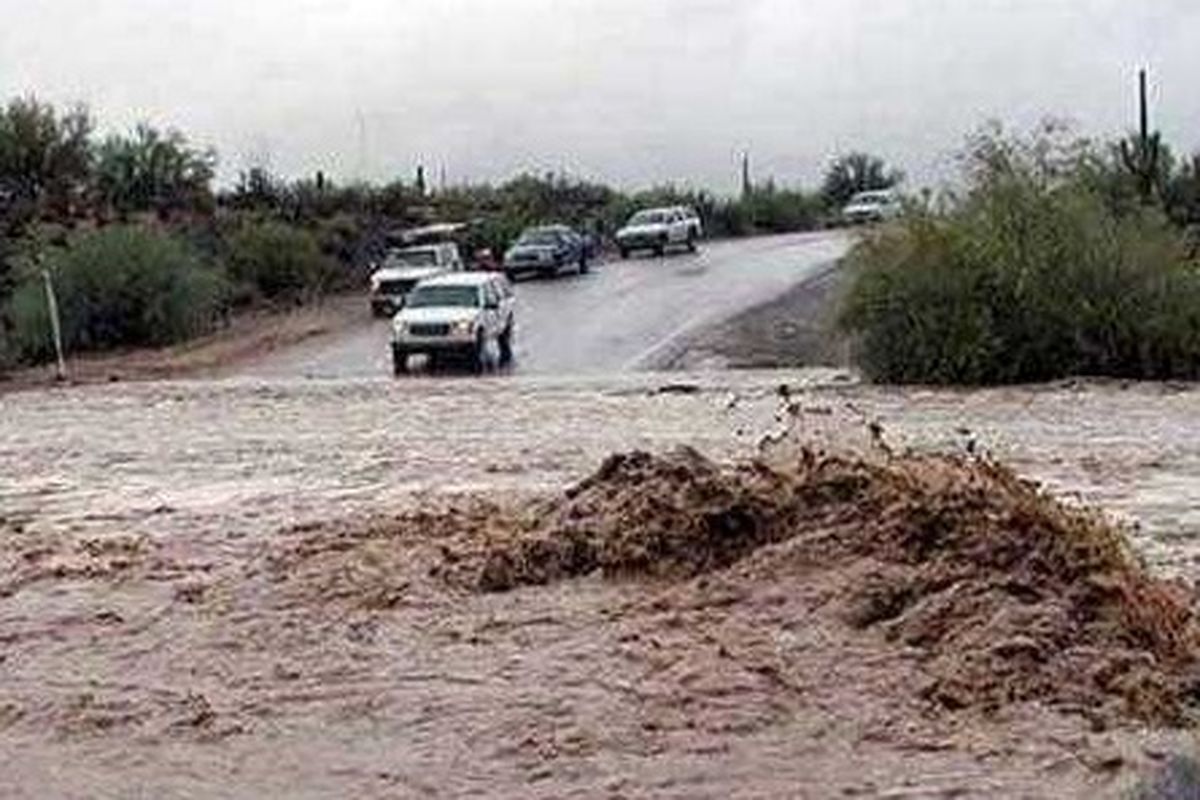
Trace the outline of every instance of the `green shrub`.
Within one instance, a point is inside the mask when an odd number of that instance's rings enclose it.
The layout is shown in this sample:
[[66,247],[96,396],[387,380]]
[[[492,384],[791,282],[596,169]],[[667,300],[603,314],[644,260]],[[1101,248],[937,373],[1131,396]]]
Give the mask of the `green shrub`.
[[1072,161],[1049,158],[1054,144],[997,142],[975,153],[969,192],[942,215],[916,209],[897,225],[864,241],[849,258],[854,277],[841,320],[858,339],[858,359],[870,378],[900,383],[989,384],[1041,381],[1077,374],[1142,379],[1194,378],[1200,375],[1200,276],[1181,235],[1160,213],[1143,207],[1122,214],[1079,177]]
[[239,298],[246,301],[257,299],[293,301],[302,301],[323,293],[335,282],[338,272],[336,263],[323,253],[316,237],[305,229],[278,222],[246,223],[229,237],[227,245],[227,260],[230,276],[238,285]]
[[[158,346],[177,342],[211,330],[222,314],[227,284],[220,273],[179,240],[156,230],[133,227],[111,227],[74,236],[65,247],[45,251],[45,266],[52,273],[59,304],[64,346],[69,352],[127,346]],[[53,352],[44,286],[40,272],[27,262],[21,269],[21,277],[7,305],[8,349],[23,361],[36,363],[51,359]]]

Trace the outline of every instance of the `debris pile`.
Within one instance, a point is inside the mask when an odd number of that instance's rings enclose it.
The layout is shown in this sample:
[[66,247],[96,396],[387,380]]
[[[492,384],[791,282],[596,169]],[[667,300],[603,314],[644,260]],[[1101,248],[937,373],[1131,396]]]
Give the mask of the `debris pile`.
[[[477,588],[491,593],[598,573],[613,579],[682,580],[730,567],[747,559],[797,558],[814,577],[844,574],[835,605],[843,623],[919,651],[930,682],[918,689],[934,711],[997,710],[1010,703],[1040,701],[1086,715],[1102,725],[1121,719],[1181,724],[1199,687],[1197,628],[1189,588],[1150,576],[1129,552],[1121,531],[1097,514],[1065,506],[1000,465],[962,458],[923,456],[872,461],[804,450],[783,466],[755,462],[726,467],[685,448],[662,456],[639,453],[611,456],[596,473],[519,524],[492,530],[478,560]],[[741,568],[737,579],[755,580],[755,571]]]

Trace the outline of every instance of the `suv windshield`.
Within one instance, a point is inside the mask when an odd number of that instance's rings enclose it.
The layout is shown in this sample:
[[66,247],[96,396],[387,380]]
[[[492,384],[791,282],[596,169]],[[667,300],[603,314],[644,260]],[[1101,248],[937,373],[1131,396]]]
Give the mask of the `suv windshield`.
[[480,290],[473,286],[434,285],[430,286],[419,287],[410,295],[406,305],[410,308],[443,307],[480,307]]
[[637,225],[660,224],[667,221],[667,215],[664,211],[645,211],[639,212],[632,217],[630,221],[630,225]]
[[431,250],[408,250],[404,251],[396,251],[389,254],[387,261],[388,266],[407,266],[420,267],[437,265],[436,253]]

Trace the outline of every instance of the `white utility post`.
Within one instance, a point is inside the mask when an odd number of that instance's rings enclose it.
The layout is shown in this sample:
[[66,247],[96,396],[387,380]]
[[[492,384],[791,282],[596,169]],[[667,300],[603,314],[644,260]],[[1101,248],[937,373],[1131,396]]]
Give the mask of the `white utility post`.
[[61,335],[61,329],[58,306],[51,275],[49,270],[43,268],[42,273],[44,281],[51,328],[57,360],[56,373],[57,380],[62,381],[66,380],[67,375]]

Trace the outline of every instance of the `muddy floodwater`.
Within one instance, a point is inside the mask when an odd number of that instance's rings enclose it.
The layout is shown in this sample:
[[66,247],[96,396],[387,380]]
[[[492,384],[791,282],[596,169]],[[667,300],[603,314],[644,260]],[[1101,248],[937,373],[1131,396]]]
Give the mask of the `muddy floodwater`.
[[1193,578],[1200,563],[1200,393],[1190,387],[1088,383],[968,392],[884,389],[857,385],[845,374],[815,371],[619,377],[302,381],[241,380],[120,385],[0,395],[0,797],[546,797],[1115,796],[1177,745],[1175,733],[1094,729],[1079,719],[1025,706],[994,718],[931,718],[891,689],[920,671],[904,653],[817,619],[804,625],[784,583],[738,592],[589,577],[495,595],[462,591],[432,578],[427,567],[443,557],[438,522],[403,539],[363,534],[399,513],[456,506],[470,527],[481,504],[511,505],[562,491],[615,452],[688,446],[724,461],[811,442],[851,449],[938,450],[994,456],[1068,501],[1097,506],[1128,527],[1138,553],[1156,573]]

